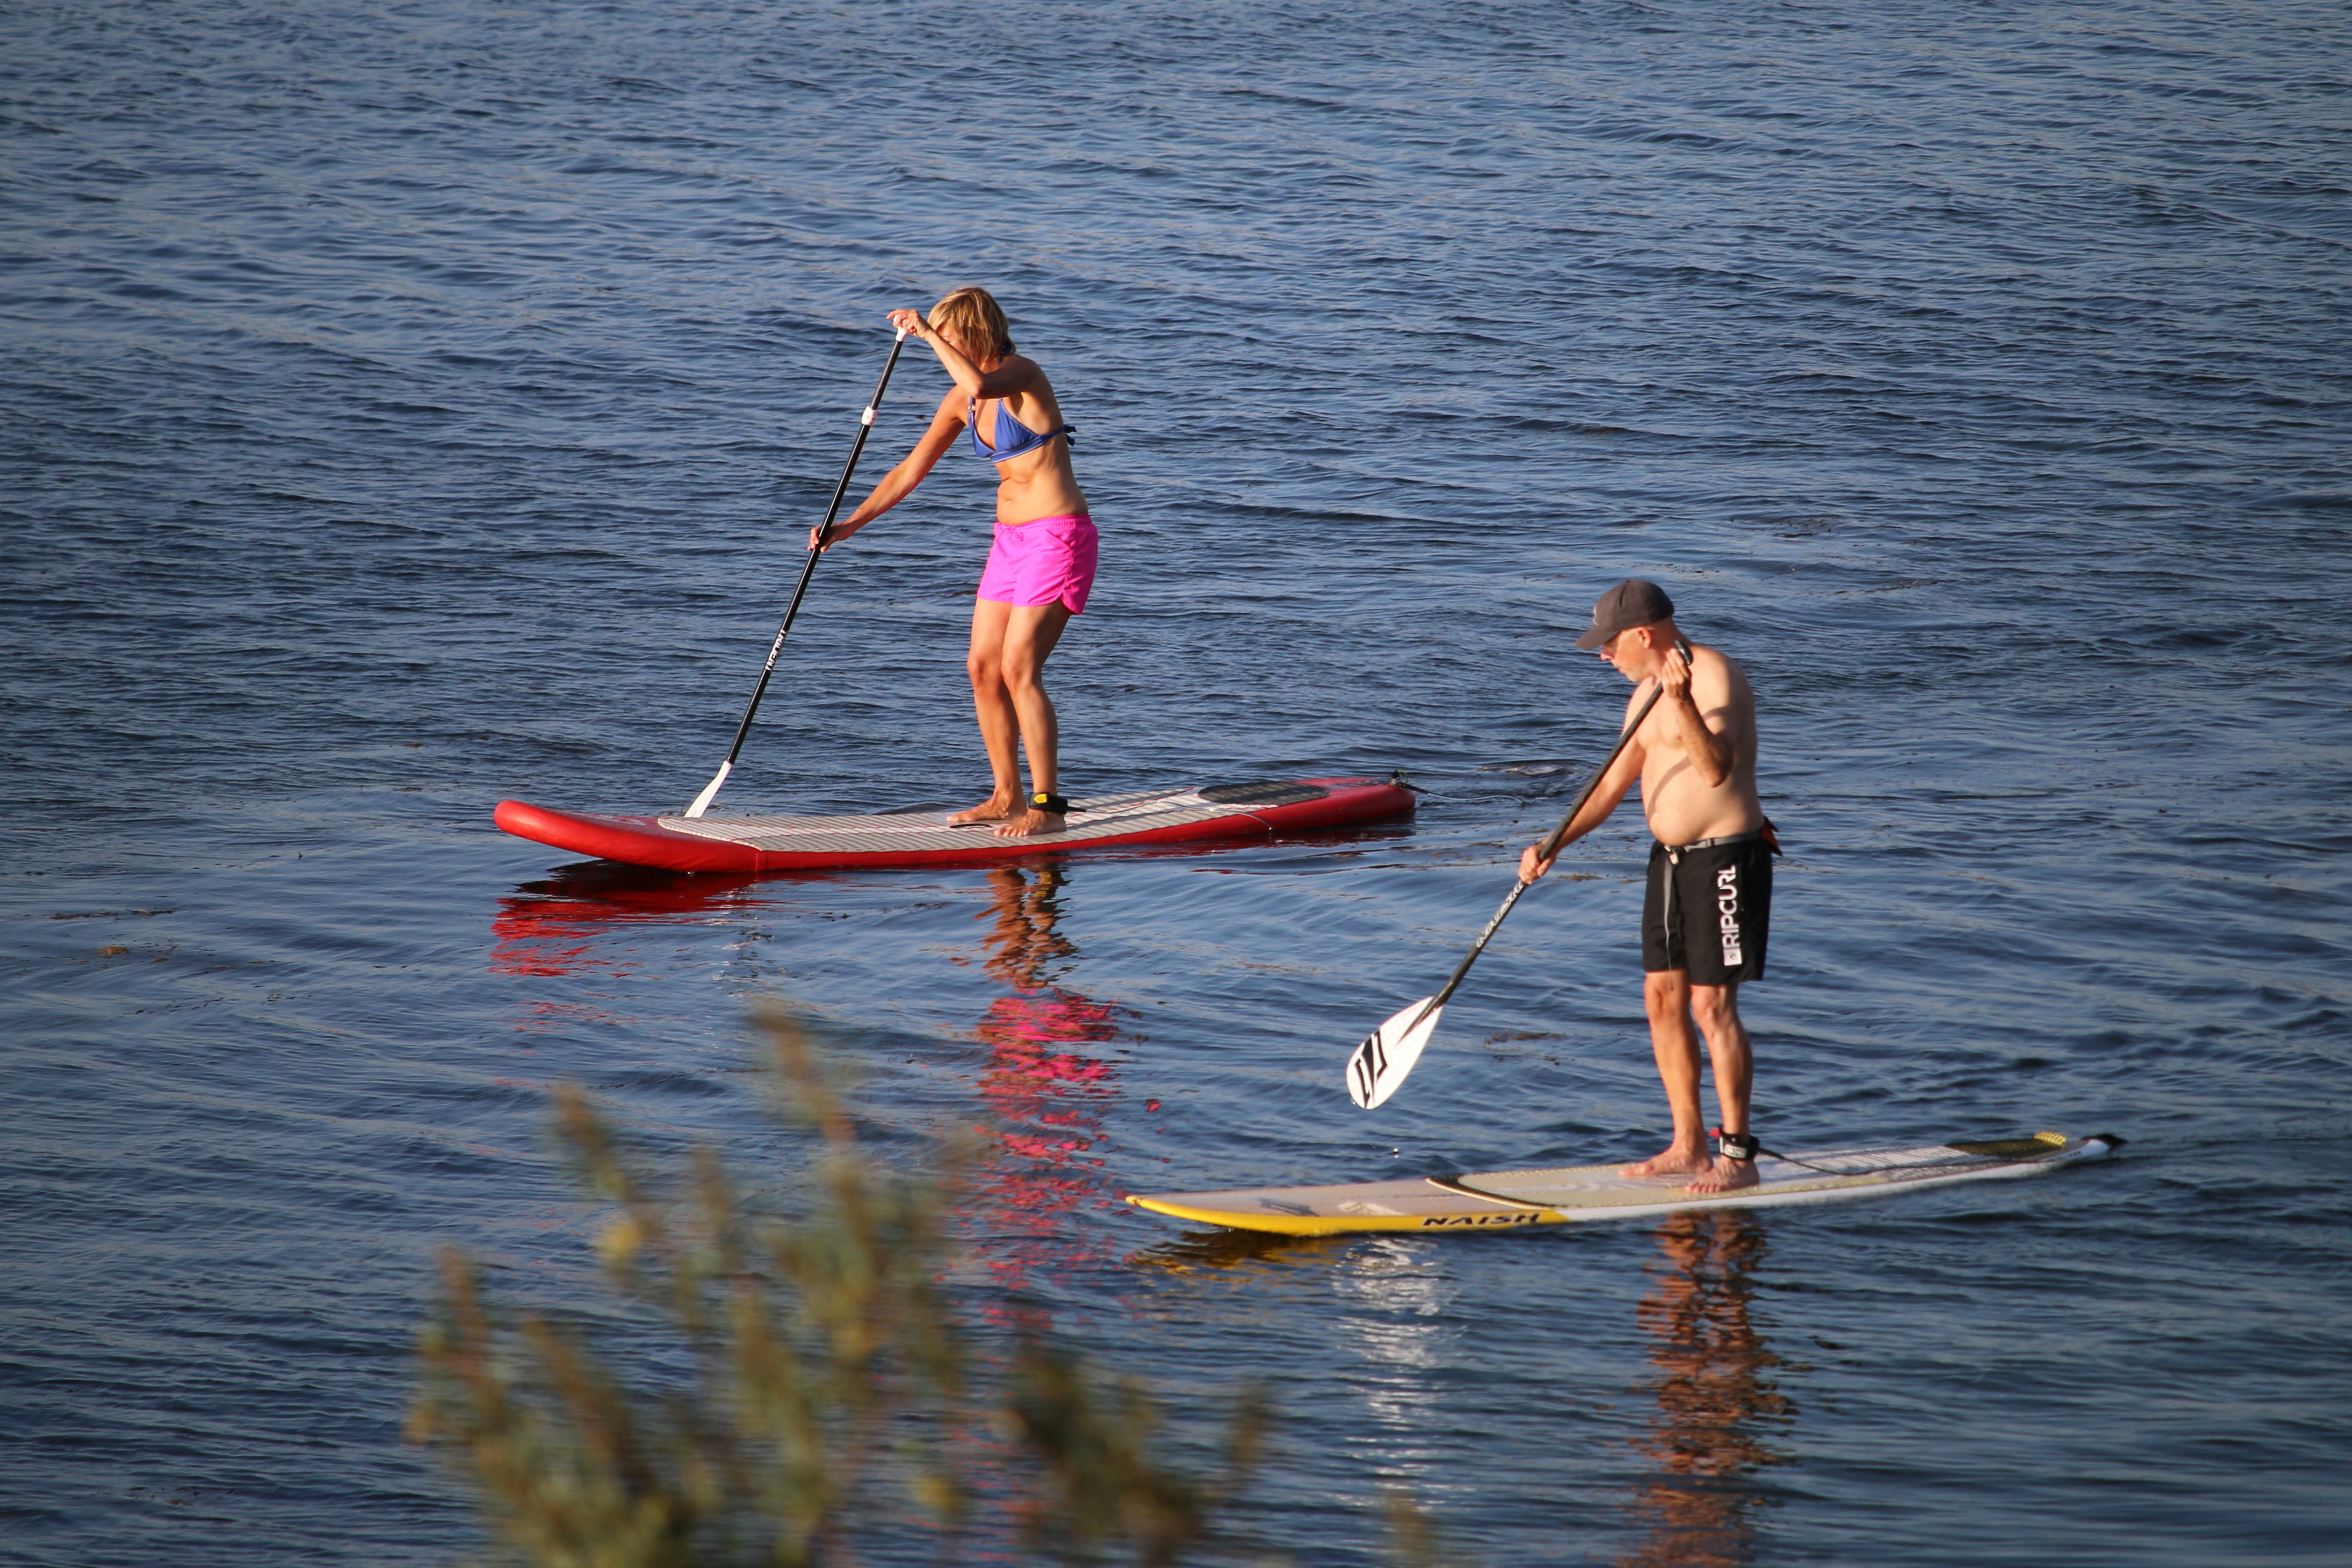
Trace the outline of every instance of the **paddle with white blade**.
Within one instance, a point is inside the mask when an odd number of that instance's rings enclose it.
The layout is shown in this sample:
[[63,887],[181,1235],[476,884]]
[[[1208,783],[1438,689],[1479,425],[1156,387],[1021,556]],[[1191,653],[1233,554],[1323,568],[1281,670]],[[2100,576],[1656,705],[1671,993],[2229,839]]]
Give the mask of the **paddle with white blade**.
[[809,550],[804,567],[727,756],[709,782],[680,814],[687,819],[702,818],[729,776],[741,750],[834,523],[874,423],[878,407],[908,332],[899,330],[871,399],[862,412],[859,428],[815,540]]
[[[1348,1061],[1345,1074],[1348,1090],[1356,1105],[1368,1109],[1381,1105],[1394,1093],[1417,1063],[1441,1017],[1443,1009],[1530,883],[1516,879],[1514,886],[1444,986],[1434,995],[1407,1006],[1381,1024],[1356,1050]],[[1559,823],[1538,849],[1538,861],[1552,858],[1572,822],[1649,715],[1664,690],[1654,689],[1622,731],[1608,758],[1595,769]],[[1690,655],[1687,644],[1679,644],[1686,660]]]

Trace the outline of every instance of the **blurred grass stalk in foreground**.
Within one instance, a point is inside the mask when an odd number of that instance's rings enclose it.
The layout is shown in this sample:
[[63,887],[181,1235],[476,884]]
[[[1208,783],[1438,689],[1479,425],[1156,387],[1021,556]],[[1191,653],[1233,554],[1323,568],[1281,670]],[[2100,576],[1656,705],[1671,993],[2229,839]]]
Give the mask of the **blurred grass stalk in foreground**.
[[[655,1176],[576,1086],[558,1091],[557,1133],[589,1190],[615,1209],[596,1241],[609,1281],[625,1306],[599,1331],[492,1303],[477,1263],[452,1250],[442,1257],[442,1300],[420,1338],[425,1377],[411,1413],[410,1437],[440,1448],[477,1490],[488,1529],[509,1555],[541,1568],[666,1568],[740,1563],[839,1565],[866,1560],[1129,1556],[1142,1565],[1250,1555],[1218,1522],[1255,1469],[1265,1422],[1260,1396],[1248,1393],[1224,1432],[1222,1472],[1199,1479],[1165,1465],[1151,1450],[1158,1411],[1135,1384],[1105,1384],[1076,1355],[1030,1331],[1004,1354],[989,1354],[939,1281],[955,1253],[943,1222],[954,1184],[900,1174],[866,1156],[803,1032],[780,1011],[761,1018],[787,1106],[821,1133],[821,1148],[792,1189],[812,1198],[780,1210],[740,1192],[713,1152],[698,1150],[679,1184]],[[591,1343],[626,1344],[627,1373]]]

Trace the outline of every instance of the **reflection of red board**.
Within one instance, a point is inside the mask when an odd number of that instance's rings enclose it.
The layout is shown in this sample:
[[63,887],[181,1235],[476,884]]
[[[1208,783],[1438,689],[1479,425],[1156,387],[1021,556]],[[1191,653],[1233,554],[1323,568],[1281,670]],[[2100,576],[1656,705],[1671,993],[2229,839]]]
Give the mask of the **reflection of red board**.
[[1066,831],[1018,839],[997,839],[985,823],[949,828],[944,810],[859,817],[708,816],[700,819],[572,813],[507,800],[496,809],[497,824],[510,833],[565,850],[636,865],[688,872],[909,867],[1011,861],[1076,848],[1163,844],[1345,826],[1412,810],[1413,794],[1399,785],[1360,779],[1244,783],[1136,793],[1074,801]]

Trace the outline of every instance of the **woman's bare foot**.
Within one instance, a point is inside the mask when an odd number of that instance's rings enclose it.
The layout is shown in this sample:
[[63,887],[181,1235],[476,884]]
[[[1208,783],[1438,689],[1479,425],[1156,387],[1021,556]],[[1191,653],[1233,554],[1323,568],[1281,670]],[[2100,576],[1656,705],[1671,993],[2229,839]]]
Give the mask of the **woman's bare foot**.
[[1684,1190],[1697,1194],[1730,1191],[1757,1186],[1760,1179],[1757,1166],[1753,1160],[1737,1160],[1718,1156],[1710,1163],[1710,1168],[1694,1176]]
[[1636,1179],[1693,1174],[1710,1171],[1716,1163],[1704,1145],[1695,1149],[1686,1149],[1677,1145],[1646,1160],[1621,1167],[1617,1173],[1621,1178]]
[[974,807],[951,814],[947,820],[950,826],[989,821],[1001,821],[1022,815],[1022,802],[1016,794],[1000,792],[992,795],[986,800]]
[[1019,838],[1062,831],[1067,827],[1064,814],[1035,809],[1011,817],[992,832],[1000,838]]

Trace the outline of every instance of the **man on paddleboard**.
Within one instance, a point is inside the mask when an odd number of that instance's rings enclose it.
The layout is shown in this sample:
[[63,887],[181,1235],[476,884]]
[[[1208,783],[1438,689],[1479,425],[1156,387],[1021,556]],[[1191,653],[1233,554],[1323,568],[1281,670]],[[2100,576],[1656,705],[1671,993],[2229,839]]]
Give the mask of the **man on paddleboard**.
[[[1628,579],[1601,595],[1577,648],[1596,651],[1636,685],[1623,721],[1631,724],[1654,685],[1663,695],[1565,830],[1562,845],[1583,836],[1610,817],[1637,779],[1653,842],[1642,923],[1645,1005],[1656,1061],[1674,1117],[1674,1143],[1660,1155],[1621,1169],[1626,1177],[1689,1174],[1688,1190],[1701,1194],[1755,1186],[1757,1144],[1749,1130],[1751,1044],[1737,1009],[1738,987],[1763,974],[1774,849],[1754,782],[1757,743],[1753,692],[1738,666],[1715,649],[1689,643],[1675,625],[1673,602],[1657,584]],[[1711,1057],[1722,1123],[1711,1151],[1700,1103],[1700,1038]],[[1551,869],[1536,844],[1523,852],[1519,875],[1530,883]]]

